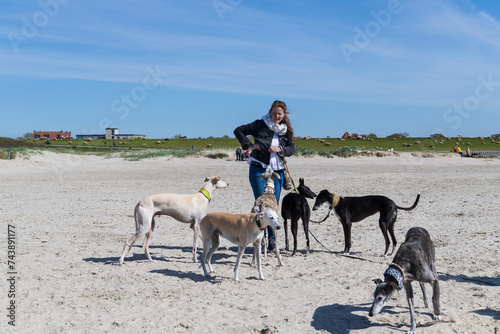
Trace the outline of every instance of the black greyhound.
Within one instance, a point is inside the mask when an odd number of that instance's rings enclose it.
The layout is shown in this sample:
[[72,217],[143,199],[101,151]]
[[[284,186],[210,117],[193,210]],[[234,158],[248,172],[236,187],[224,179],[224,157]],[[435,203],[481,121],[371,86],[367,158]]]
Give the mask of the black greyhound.
[[298,220],[301,219],[303,224],[307,245],[307,255],[309,252],[309,229],[310,207],[305,197],[313,199],[317,195],[311,191],[309,187],[305,186],[303,178],[299,178],[299,186],[297,187],[298,193],[293,192],[289,193],[283,198],[281,208],[281,213],[284,220],[286,250],[289,250],[287,219],[291,219],[291,231],[294,238],[294,246],[292,256],[296,254],[297,244]]
[[397,216],[397,209],[408,211],[413,210],[417,205],[421,194],[418,194],[416,200],[412,206],[408,208],[401,207],[397,205],[390,199],[384,196],[343,197],[331,193],[326,190],[322,190],[318,195],[312,210],[317,210],[323,203],[330,203],[330,210],[334,209],[343,227],[345,240],[345,246],[344,253],[349,254],[351,246],[351,226],[353,222],[358,222],[378,212],[380,213],[379,224],[381,230],[384,236],[386,247],[383,255],[386,256],[390,245],[389,237],[387,231],[391,235],[393,246],[390,255],[394,252],[397,242],[394,233],[394,226]]
[[379,313],[391,297],[394,291],[405,288],[410,311],[411,323],[410,329],[407,333],[415,333],[416,329],[416,320],[413,302],[413,290],[411,285],[412,281],[417,281],[421,286],[425,307],[428,307],[428,302],[425,290],[424,283],[430,283],[433,288],[432,298],[434,313],[434,319],[439,320],[441,314],[446,314],[446,311],[440,309],[439,301],[440,293],[438,276],[435,266],[435,249],[429,234],[424,228],[418,227],[413,227],[407,231],[405,242],[401,245],[388,269],[384,273],[384,281],[377,279],[373,280],[377,286],[374,293],[374,298],[372,306],[369,312],[370,317]]

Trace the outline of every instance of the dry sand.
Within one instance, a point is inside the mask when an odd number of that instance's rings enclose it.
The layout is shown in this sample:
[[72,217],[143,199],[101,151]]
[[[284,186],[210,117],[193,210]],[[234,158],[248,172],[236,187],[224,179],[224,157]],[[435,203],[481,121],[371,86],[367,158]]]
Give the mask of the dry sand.
[[[342,227],[334,215],[322,224],[311,224],[311,231],[329,250],[311,238],[311,253],[306,258],[304,231],[299,229],[299,253],[292,258],[290,252],[282,251],[285,267],[279,267],[273,254],[262,265],[267,281],[258,280],[257,270],[250,266],[250,247],[240,269],[241,284],[232,280],[237,248],[225,241],[214,256],[216,273],[212,279],[204,279],[200,266],[191,260],[192,231],[189,226],[166,217],[159,218],[150,249],[155,262],[147,262],[140,243],[134,246],[122,266],[117,263],[124,241],[134,230],[133,211],[135,204],[145,195],[162,192],[193,193],[202,188],[204,177],[218,175],[230,183],[230,188],[215,191],[209,212],[249,213],[254,199],[247,178],[248,164],[231,160],[215,160],[202,157],[149,159],[135,162],[114,158],[46,153],[32,156],[29,160],[0,161],[0,214],[4,227],[0,237],[2,267],[1,328],[14,333],[353,333],[404,333],[409,327],[409,314],[405,295],[396,295],[379,316],[367,317],[375,284],[371,280],[381,277],[392,257],[383,258],[384,243],[376,215],[354,225],[352,254],[360,259],[345,257],[338,253],[344,248]],[[443,156],[428,158],[405,154],[391,157],[321,158],[290,157],[289,164],[294,179],[303,178],[316,193],[325,188],[343,196],[386,195],[402,206],[410,206],[419,192],[422,196],[417,208],[410,212],[400,211],[395,234],[401,244],[409,227],[422,226],[430,232],[436,247],[436,264],[441,284],[441,307],[450,313],[440,321],[432,321],[431,309],[424,309],[419,286],[414,282],[418,333],[500,333],[500,236],[499,219],[500,159],[477,159]],[[15,226],[15,298],[8,298],[7,225]],[[15,327],[10,326],[7,307],[12,300],[16,303]],[[327,213],[327,207],[312,213],[312,219],[322,219]],[[284,249],[284,233],[280,232],[280,244]]]

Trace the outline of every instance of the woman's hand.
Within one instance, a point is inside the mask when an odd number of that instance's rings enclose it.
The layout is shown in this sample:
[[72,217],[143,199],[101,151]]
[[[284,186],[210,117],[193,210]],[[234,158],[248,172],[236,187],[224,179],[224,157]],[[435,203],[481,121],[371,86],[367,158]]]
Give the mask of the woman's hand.
[[257,143],[254,144],[248,148],[251,150],[259,150],[260,152],[261,148],[260,145]]
[[270,153],[281,153],[282,151],[280,147],[278,146],[271,146],[268,151]]

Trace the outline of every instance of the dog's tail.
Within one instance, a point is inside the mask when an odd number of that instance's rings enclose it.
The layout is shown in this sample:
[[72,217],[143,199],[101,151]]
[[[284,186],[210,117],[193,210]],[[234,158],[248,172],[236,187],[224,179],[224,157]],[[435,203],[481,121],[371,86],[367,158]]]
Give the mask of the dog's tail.
[[138,209],[140,205],[140,201],[136,206],[134,210],[134,215],[135,225],[136,231],[137,231],[139,227],[137,215]]
[[412,206],[407,208],[398,206],[399,205],[396,205],[397,209],[408,211],[413,210],[417,205],[419,201],[420,197],[420,192],[417,196],[417,197],[413,205]]

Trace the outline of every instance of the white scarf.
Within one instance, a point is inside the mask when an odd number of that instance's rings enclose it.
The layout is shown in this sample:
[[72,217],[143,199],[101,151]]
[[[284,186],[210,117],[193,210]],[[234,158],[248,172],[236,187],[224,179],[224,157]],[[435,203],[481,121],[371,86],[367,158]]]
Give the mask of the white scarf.
[[270,113],[267,113],[266,115],[262,117],[262,119],[265,123],[269,129],[273,131],[279,135],[285,135],[287,132],[287,128],[286,124],[276,124],[271,118],[271,117]]

